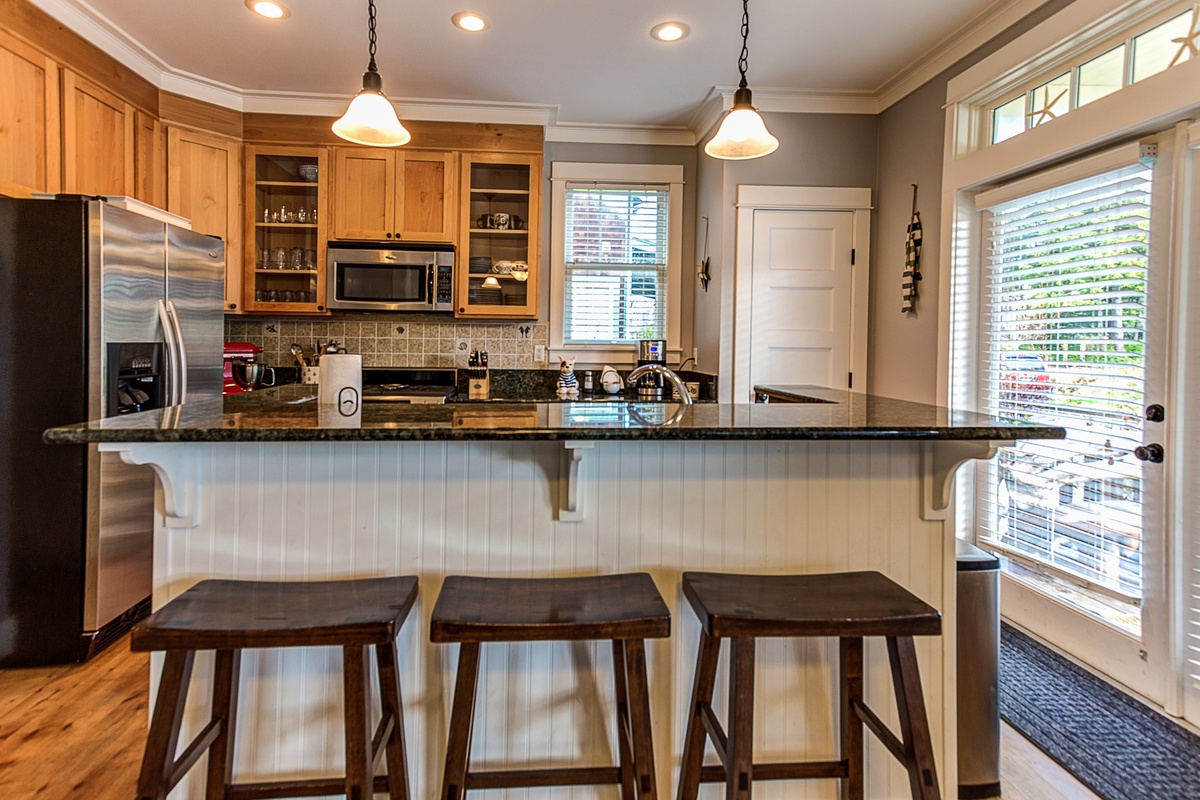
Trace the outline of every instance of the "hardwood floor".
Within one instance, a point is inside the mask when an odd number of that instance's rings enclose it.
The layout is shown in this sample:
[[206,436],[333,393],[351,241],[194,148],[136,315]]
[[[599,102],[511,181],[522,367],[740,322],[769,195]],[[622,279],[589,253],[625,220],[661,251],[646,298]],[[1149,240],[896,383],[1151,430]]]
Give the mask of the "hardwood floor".
[[149,654],[129,652],[127,638],[115,643],[88,664],[40,668],[0,670],[0,797],[6,800],[45,799],[129,800],[135,796],[137,773],[146,736]]
[[[146,734],[149,655],[129,652],[127,639],[122,639],[88,664],[0,671],[0,797],[4,800],[81,800],[128,800],[135,796],[136,778]],[[1006,724],[1002,731],[1002,767],[1005,800],[1100,800]],[[949,800],[955,795],[947,790],[944,796]]]

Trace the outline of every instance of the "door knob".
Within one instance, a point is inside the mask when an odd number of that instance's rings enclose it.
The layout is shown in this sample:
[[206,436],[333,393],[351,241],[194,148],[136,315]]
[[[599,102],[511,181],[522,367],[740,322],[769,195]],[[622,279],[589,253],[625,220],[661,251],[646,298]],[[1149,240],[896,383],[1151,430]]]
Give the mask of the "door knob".
[[1163,406],[1159,404],[1152,404],[1145,409],[1145,420],[1153,422],[1163,422],[1165,418],[1165,410]]
[[1134,456],[1141,461],[1148,461],[1152,463],[1162,463],[1164,458],[1164,449],[1160,444],[1154,443],[1136,447],[1133,452]]

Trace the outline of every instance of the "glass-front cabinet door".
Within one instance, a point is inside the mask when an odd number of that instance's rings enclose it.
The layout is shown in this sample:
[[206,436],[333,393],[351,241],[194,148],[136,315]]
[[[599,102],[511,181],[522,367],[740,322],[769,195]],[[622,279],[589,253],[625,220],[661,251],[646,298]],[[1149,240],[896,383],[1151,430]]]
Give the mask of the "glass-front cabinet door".
[[540,221],[541,155],[490,154],[464,154],[462,161],[462,217],[456,280],[456,316],[529,318],[538,316],[538,288],[540,284]]
[[329,178],[326,148],[256,147],[247,147],[247,193],[245,206],[249,217],[247,228],[255,233],[247,238],[244,303],[249,310],[266,312],[325,313],[325,255],[328,201],[326,188]]

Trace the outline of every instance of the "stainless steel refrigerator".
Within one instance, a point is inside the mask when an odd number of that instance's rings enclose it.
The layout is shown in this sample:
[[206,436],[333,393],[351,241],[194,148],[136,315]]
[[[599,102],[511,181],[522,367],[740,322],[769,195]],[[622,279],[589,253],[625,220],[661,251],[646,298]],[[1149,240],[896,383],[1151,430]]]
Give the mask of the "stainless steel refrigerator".
[[149,467],[125,465],[118,456],[87,446],[46,445],[40,435],[48,427],[157,408],[221,394],[224,245],[220,241],[96,199],[60,197],[46,200],[0,199],[0,667],[82,661],[122,633],[149,609],[155,483]]

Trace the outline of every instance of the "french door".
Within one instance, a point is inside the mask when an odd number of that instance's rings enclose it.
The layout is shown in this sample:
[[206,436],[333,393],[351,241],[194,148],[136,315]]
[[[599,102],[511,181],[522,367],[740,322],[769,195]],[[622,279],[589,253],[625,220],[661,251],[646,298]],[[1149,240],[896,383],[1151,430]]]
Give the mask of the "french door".
[[[984,221],[979,327],[979,405],[991,413],[1066,428],[1065,441],[1029,440],[1002,452],[976,472],[976,527],[979,542],[1003,556],[1002,614],[1158,704],[1168,703],[1171,652],[1168,608],[1165,485],[1167,394],[1171,180],[1157,180],[1158,169],[1122,151],[1094,157],[1067,171],[979,195]],[[1159,161],[1170,169],[1169,152],[1162,152]]]

